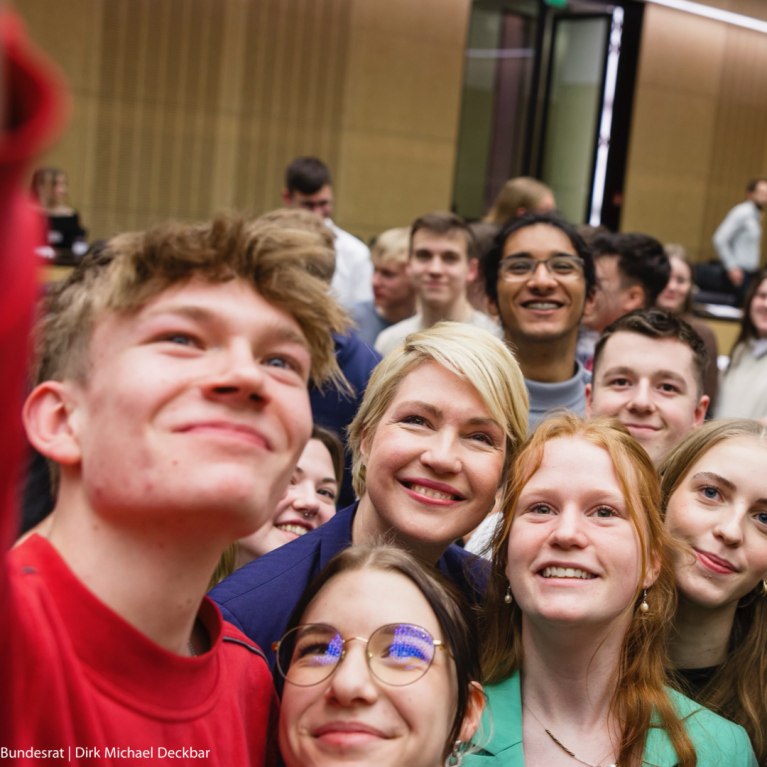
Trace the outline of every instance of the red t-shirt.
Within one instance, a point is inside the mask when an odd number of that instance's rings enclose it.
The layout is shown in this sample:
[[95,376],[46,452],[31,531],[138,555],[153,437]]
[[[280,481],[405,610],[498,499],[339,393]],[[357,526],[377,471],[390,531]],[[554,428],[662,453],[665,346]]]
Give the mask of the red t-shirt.
[[[276,762],[273,740],[277,707],[271,675],[259,649],[235,628],[224,622],[216,606],[206,598],[198,614],[211,638],[211,650],[198,658],[179,657],[157,646],[99,600],[74,576],[56,550],[40,536],[34,536],[8,554],[0,570],[0,764],[29,765],[79,764],[90,767],[135,764],[264,765]],[[21,188],[35,155],[52,139],[62,121],[64,98],[56,77],[25,42],[18,20],[9,12],[0,15],[5,88],[5,128],[0,135],[0,477],[0,545],[6,550],[16,535],[18,468],[24,447],[20,417],[29,347],[29,331],[38,288],[34,247],[43,242],[43,225]]]
[[[7,555],[10,620],[1,622],[0,663],[10,674],[0,689],[0,699],[13,705],[0,722],[0,764],[3,747],[27,751],[25,755],[7,754],[18,764],[78,763],[95,767],[120,764],[177,764],[220,765],[224,767],[271,764],[277,759],[272,744],[268,756],[265,748],[276,728],[277,707],[271,674],[260,650],[236,628],[224,622],[216,606],[206,597],[198,614],[210,637],[212,650],[196,658],[174,655],[155,644],[102,603],[75,576],[55,550],[44,538],[34,535]],[[29,753],[30,748],[49,754]]]

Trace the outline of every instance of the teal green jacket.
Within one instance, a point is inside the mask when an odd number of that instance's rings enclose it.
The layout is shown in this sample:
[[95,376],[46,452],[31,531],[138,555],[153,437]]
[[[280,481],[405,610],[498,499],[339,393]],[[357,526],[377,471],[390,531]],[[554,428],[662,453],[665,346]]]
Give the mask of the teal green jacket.
[[[482,719],[482,725],[475,738],[477,752],[465,755],[463,767],[525,767],[522,738],[522,709],[519,671],[507,680],[485,688],[488,704]],[[669,690],[669,695],[685,725],[687,732],[697,752],[697,767],[759,767],[748,736],[743,728],[717,715],[675,691]],[[665,731],[660,728],[651,728],[648,734],[642,764],[657,767],[674,767],[677,763],[677,756]]]

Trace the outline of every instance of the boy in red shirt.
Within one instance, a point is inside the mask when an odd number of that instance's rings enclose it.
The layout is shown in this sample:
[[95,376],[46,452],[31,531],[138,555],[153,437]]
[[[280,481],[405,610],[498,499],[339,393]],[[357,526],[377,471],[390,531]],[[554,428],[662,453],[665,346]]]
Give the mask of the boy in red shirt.
[[[0,574],[0,760],[15,764],[149,764],[262,765],[275,760],[268,746],[275,701],[271,676],[259,648],[228,623],[204,594],[220,554],[229,543],[261,527],[281,495],[312,429],[307,380],[324,381],[338,376],[331,333],[344,331],[347,319],[312,272],[314,263],[328,255],[312,234],[256,232],[237,219],[220,218],[207,225],[168,224],[146,233],[118,235],[99,256],[89,257],[51,298],[41,332],[38,383],[23,406],[24,423],[29,441],[52,462],[58,495],[47,538],[35,534],[9,552]],[[11,470],[20,449],[16,427],[31,290],[31,251],[0,248],[0,363],[8,390],[0,405],[5,466],[0,477],[0,534],[6,547],[15,533]]]

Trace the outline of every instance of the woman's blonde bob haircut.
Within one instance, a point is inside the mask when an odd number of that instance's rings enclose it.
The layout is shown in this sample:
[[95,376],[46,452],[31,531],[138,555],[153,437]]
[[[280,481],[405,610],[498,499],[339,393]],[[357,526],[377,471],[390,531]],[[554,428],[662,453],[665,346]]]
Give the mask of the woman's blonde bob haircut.
[[409,335],[403,343],[387,355],[376,367],[368,383],[362,403],[348,431],[348,439],[353,458],[353,487],[358,496],[362,497],[365,492],[364,464],[361,449],[363,436],[371,443],[378,425],[394,398],[402,380],[417,367],[427,362],[436,362],[473,386],[482,398],[491,416],[499,423],[506,433],[506,459],[502,476],[506,478],[511,458],[527,436],[529,401],[521,370],[513,355],[504,343],[487,331],[464,323],[441,322],[426,330]]

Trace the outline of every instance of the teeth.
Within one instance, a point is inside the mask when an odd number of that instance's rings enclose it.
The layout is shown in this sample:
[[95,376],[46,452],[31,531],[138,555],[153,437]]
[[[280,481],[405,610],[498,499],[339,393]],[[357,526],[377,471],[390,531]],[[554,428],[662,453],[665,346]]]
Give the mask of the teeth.
[[307,533],[309,531],[304,527],[299,525],[287,524],[276,525],[277,528],[283,531],[294,534],[298,536],[301,536]]
[[543,571],[543,578],[550,578],[554,577],[559,578],[567,578],[590,579],[596,578],[597,576],[582,570],[574,568],[554,567],[546,567]]
[[457,500],[456,495],[442,493],[417,485],[411,483],[410,489],[418,493],[432,498],[444,500]]
[[525,305],[529,308],[532,308],[542,310],[556,309],[559,305],[555,303],[545,302],[532,302]]

